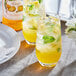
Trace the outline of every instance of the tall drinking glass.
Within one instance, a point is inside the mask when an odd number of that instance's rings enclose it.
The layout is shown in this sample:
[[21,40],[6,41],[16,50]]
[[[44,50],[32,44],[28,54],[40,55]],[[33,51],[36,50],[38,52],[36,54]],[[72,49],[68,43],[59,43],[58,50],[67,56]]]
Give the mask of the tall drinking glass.
[[47,66],[52,67],[56,65],[60,57],[62,52],[61,37],[61,27],[59,17],[56,15],[55,17],[53,16],[41,18],[38,23],[39,24],[38,27],[37,37],[36,46],[36,55],[38,59],[38,60],[42,66]]
[[39,16],[40,18],[39,11],[40,4],[39,0],[24,0],[25,2],[23,3],[25,3],[23,7],[24,7],[23,13],[24,11],[23,15],[24,13],[23,26],[23,34],[25,39],[28,44],[33,44],[31,45],[35,44],[36,40],[37,30],[37,23]]

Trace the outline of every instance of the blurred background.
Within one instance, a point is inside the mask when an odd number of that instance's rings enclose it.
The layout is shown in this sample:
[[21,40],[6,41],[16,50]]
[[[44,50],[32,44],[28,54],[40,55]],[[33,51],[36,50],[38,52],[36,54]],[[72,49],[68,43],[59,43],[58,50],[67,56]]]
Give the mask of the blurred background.
[[50,12],[55,13],[60,15],[62,20],[72,19],[70,18],[74,17],[71,15],[75,15],[76,17],[76,0],[45,0],[45,6],[47,14],[50,14]]
[[[48,15],[50,15],[50,11],[52,13],[59,14],[62,20],[66,20],[65,21],[72,18],[74,14],[74,17],[76,17],[76,0],[44,0],[45,4],[45,10]],[[2,0],[0,0],[0,11],[1,9],[2,10],[2,6],[1,8],[2,4]],[[0,13],[0,20],[1,22],[2,14],[1,16],[2,12],[2,11]]]

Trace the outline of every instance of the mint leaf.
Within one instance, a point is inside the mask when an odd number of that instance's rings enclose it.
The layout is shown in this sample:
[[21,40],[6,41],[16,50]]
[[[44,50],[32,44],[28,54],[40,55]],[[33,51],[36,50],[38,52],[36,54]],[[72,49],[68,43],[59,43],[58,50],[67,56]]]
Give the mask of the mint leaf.
[[61,48],[59,48],[58,47],[57,52],[60,52]]
[[24,21],[26,17],[24,15],[23,17],[23,21]]
[[37,30],[37,28],[33,26],[34,27],[29,28],[32,30]]
[[68,32],[72,31],[76,31],[76,28],[70,28],[68,31]]
[[34,6],[33,4],[31,5],[27,5],[29,8],[29,10],[32,10]]
[[40,4],[42,1],[42,0],[38,0]]
[[6,9],[6,4],[7,4],[6,0],[5,0],[4,4]]
[[44,42],[45,44],[50,43],[55,41],[55,38],[52,36],[45,35],[43,36]]

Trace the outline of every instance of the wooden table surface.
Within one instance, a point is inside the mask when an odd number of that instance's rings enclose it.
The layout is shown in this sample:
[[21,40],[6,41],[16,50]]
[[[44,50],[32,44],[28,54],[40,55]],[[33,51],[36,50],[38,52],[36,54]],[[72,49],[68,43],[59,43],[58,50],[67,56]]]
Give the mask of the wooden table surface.
[[[62,29],[62,55],[57,65],[55,66],[57,67],[51,68],[42,67],[39,63],[36,57],[35,52],[35,46],[28,45],[25,41],[23,35],[22,36],[22,31],[18,32],[19,35],[21,40],[21,45],[19,50],[15,56],[13,58],[6,62],[0,65],[0,76],[76,76],[76,46],[73,41],[66,36],[64,32],[65,28],[66,28],[65,26],[65,22],[61,22],[62,24],[61,23]],[[1,17],[0,15],[0,19],[1,21]],[[1,16],[1,12],[0,14]]]

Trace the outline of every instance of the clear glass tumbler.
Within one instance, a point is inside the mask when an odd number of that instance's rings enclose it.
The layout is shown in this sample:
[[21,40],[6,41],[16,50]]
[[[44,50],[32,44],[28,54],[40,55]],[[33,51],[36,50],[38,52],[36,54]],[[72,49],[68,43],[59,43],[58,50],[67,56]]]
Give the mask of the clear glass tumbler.
[[61,27],[59,17],[56,15],[53,16],[52,14],[51,16],[42,18],[39,19],[38,24],[39,24],[38,27],[37,37],[36,46],[36,55],[38,59],[38,60],[42,66],[46,66],[51,67],[55,66],[60,58],[62,52],[61,37]]
[[37,31],[37,23],[39,16],[40,18],[39,11],[40,4],[39,0],[24,0],[24,4],[25,3],[23,7],[24,8],[23,11],[24,12],[23,15],[24,15],[23,22],[23,34],[25,39],[28,44],[30,44],[34,45],[36,41]]

